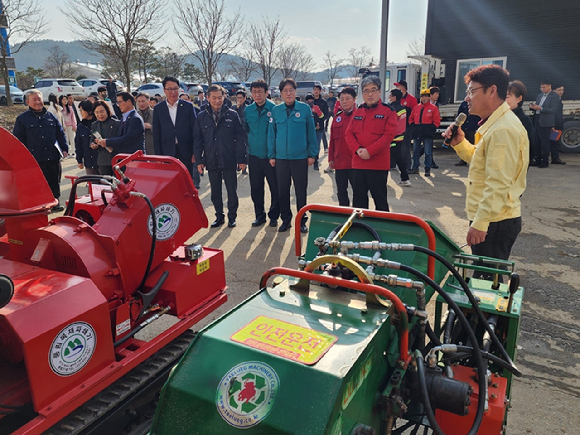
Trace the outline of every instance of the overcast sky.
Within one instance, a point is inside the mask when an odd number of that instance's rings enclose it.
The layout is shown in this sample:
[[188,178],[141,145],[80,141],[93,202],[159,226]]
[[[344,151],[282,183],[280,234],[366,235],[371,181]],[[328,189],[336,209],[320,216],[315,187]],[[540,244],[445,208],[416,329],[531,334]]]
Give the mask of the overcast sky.
[[[284,24],[291,42],[297,42],[305,45],[316,61],[320,64],[325,52],[329,50],[338,56],[346,58],[351,47],[366,46],[371,49],[373,56],[378,60],[380,37],[381,0],[226,0],[227,14],[234,14],[239,7],[246,20],[258,20],[264,15],[270,18],[279,17]],[[425,34],[427,0],[391,0],[390,12],[388,58],[390,62],[405,62],[409,43],[418,39]],[[76,39],[73,31],[66,23],[59,9],[64,6],[64,0],[45,0],[42,2],[51,30],[41,39],[49,39],[69,41]],[[159,42],[160,45],[169,45],[179,49],[178,41],[170,24],[167,33]]]

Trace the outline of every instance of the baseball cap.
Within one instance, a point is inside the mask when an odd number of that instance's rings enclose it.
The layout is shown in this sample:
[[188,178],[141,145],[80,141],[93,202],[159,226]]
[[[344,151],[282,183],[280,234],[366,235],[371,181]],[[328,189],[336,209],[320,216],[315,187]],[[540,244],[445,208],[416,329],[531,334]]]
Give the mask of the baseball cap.
[[420,95],[423,96],[430,96],[430,89],[423,89],[422,91],[421,89]]
[[406,88],[407,89],[408,89],[408,85],[406,81],[404,80],[402,80],[396,83],[394,83],[394,86],[402,86]]

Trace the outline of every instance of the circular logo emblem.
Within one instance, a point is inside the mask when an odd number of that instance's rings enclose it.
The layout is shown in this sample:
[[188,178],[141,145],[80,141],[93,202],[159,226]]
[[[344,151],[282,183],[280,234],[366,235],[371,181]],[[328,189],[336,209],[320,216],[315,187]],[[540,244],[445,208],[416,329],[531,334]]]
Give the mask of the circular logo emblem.
[[298,111],[295,115],[295,117],[299,118],[301,116],[299,112]]
[[340,116],[336,118],[336,122],[341,122],[342,118]]
[[[175,234],[179,227],[180,221],[180,214],[178,209],[172,204],[165,203],[160,205],[155,208],[155,222],[157,233],[157,240],[163,241],[169,239]],[[148,222],[148,229],[151,237],[153,234],[153,220],[150,214]]]
[[274,405],[279,390],[280,382],[277,374],[270,366],[264,363],[255,361],[242,363],[234,367],[225,374],[218,387],[216,395],[216,406],[222,418],[233,427],[244,429],[252,427],[258,424],[268,416]]
[[272,113],[271,115],[271,112],[267,112],[267,116],[270,117],[271,117]]
[[76,322],[67,326],[60,331],[53,341],[49,353],[49,361],[52,371],[60,376],[70,376],[78,372],[84,368],[90,360],[94,352],[96,345],[96,335],[94,330],[90,324],[83,322]]

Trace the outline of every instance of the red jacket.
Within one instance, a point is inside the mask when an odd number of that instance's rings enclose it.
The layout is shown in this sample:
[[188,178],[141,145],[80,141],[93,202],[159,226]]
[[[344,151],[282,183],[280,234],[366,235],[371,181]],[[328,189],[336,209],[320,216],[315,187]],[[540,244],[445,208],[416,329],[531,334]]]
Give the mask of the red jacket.
[[409,113],[414,107],[418,105],[418,103],[417,99],[413,96],[411,94],[407,93],[404,97],[401,98],[400,103],[407,108],[408,108]]
[[422,125],[420,124],[426,125],[433,124],[437,129],[440,125],[440,113],[438,107],[428,101],[427,103],[418,105],[413,108],[409,121],[409,124]]
[[[383,104],[380,100],[377,106],[369,108],[364,104],[354,112],[352,120],[346,132],[346,142],[353,153],[352,164],[352,169],[383,170],[390,170],[390,146],[394,138],[397,131],[398,119],[397,114],[390,106]],[[366,148],[372,157],[368,160],[364,160],[355,153],[361,147]]]
[[345,169],[351,169],[353,153],[348,146],[346,139],[346,131],[351,122],[355,110],[352,110],[350,114],[348,114],[342,110],[338,110],[335,115],[331,127],[330,141],[328,149],[328,162],[334,162],[334,168],[338,170]]

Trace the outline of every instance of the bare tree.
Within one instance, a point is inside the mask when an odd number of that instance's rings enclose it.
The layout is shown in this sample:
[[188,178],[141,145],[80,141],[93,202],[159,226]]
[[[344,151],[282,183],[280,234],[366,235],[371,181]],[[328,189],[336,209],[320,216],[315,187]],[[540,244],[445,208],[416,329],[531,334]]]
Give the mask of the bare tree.
[[183,0],[177,3],[177,18],[174,24],[176,32],[184,46],[199,62],[206,81],[211,84],[223,55],[232,52],[241,43],[242,17],[239,9],[231,19],[225,16],[225,9],[224,0]]
[[280,22],[280,17],[275,20],[271,20],[263,16],[261,21],[251,23],[247,38],[250,49],[254,52],[263,80],[264,79],[269,86],[271,81],[278,70],[276,66],[278,58],[278,53],[280,49],[286,41],[286,33],[283,26]]
[[57,77],[74,77],[76,70],[76,68],[72,66],[70,58],[58,45],[54,45],[48,50],[49,54],[44,63],[43,67],[48,76]]
[[[423,56],[425,53],[425,35],[422,35],[421,37],[410,42],[406,51],[406,56]],[[414,63],[420,63],[420,61],[416,59],[410,59],[409,62]]]
[[349,51],[349,55],[348,60],[349,64],[347,67],[350,76],[358,80],[359,74],[359,70],[364,67],[368,67],[372,60],[371,52],[370,49],[365,46],[363,46],[358,49],[352,47]]
[[235,56],[230,57],[227,61],[227,63],[230,73],[234,76],[240,81],[245,82],[250,80],[250,76],[258,69],[258,65],[254,62],[254,52],[250,49],[246,48]]
[[153,73],[162,79],[167,76],[178,77],[182,76],[185,63],[185,57],[169,47],[163,47],[159,52],[157,57],[158,63],[158,67]]
[[[46,33],[48,30],[46,19],[42,8],[43,0],[1,0],[0,5],[1,9],[0,20],[3,30],[0,34],[0,73],[4,82],[6,97],[8,106],[12,105],[8,72],[15,67],[13,60],[11,56],[17,53],[29,42]],[[19,40],[18,48],[10,47],[9,40],[17,37]]]
[[324,72],[327,79],[331,86],[333,86],[334,79],[336,78],[338,74],[344,67],[344,59],[340,59],[334,54],[329,51],[327,51],[324,56],[322,66],[325,70]]
[[140,39],[156,40],[164,26],[164,21],[160,18],[166,5],[164,0],[85,0],[81,2],[74,0],[66,0],[65,7],[60,9],[72,25],[73,29],[86,48],[98,51],[105,58],[116,59],[122,65],[124,80],[128,90],[130,91],[131,77],[134,51]]
[[295,43],[291,43],[281,47],[278,58],[278,67],[284,78],[285,77],[290,77],[296,80],[303,80],[309,77],[310,74],[315,65],[312,55],[308,53],[307,48],[303,45]]

